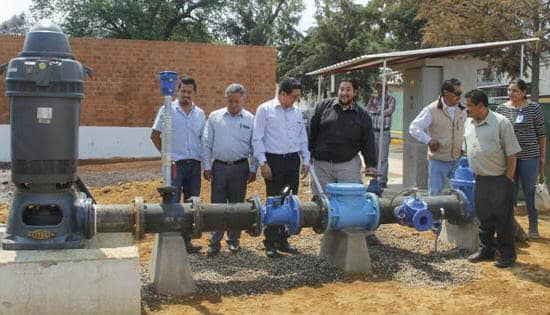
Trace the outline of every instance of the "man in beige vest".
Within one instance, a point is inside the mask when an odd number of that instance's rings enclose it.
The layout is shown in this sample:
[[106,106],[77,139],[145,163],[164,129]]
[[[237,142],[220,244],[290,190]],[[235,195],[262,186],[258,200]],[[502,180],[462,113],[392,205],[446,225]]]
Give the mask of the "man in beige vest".
[[454,168],[458,159],[462,154],[462,147],[464,131],[464,123],[466,115],[460,102],[462,92],[460,81],[455,78],[443,81],[441,88],[441,95],[433,102],[424,108],[409,126],[409,133],[417,140],[428,145],[428,188],[430,196],[439,195],[447,183],[450,174]]

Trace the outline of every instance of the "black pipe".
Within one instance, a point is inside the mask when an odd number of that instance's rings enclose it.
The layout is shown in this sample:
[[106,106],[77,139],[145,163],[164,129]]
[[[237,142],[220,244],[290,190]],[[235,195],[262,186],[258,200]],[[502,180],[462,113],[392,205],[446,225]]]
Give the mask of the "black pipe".
[[[135,205],[96,205],[97,219],[97,231],[101,233],[110,232],[133,232],[139,237],[146,233],[181,232],[194,232],[196,236],[202,232],[222,230],[244,230],[256,237],[260,234],[259,225],[259,214],[253,202],[226,204],[203,204],[197,199],[193,203],[177,204],[143,204],[136,199]],[[442,196],[421,197],[428,204],[428,208],[434,215],[434,219],[439,220],[442,216],[441,209],[444,209],[444,218],[455,224],[465,222],[466,201],[454,194]],[[322,210],[322,202],[301,202],[301,227],[313,227],[316,232],[322,233],[326,228],[328,209]],[[395,198],[380,198],[381,224],[397,223],[393,209],[402,204],[404,197],[399,196]]]

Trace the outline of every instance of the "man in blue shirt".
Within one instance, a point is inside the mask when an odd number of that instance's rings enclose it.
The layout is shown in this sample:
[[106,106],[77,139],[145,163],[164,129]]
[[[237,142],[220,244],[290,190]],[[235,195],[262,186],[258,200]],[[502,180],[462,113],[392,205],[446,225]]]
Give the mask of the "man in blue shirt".
[[[178,90],[177,99],[173,101],[170,108],[172,115],[172,157],[173,161],[172,174],[172,186],[176,187],[176,192],[174,196],[174,202],[179,203],[183,194],[183,200],[187,200],[191,197],[200,195],[201,183],[201,169],[202,153],[201,138],[205,123],[205,115],[202,109],[195,105],[193,102],[197,87],[194,79],[190,77],[183,77],[178,84]],[[161,151],[161,135],[163,128],[163,116],[164,108],[161,107],[158,112],[152,129],[151,139],[157,150]],[[197,253],[201,248],[200,246],[192,246],[190,236],[184,235],[186,245],[188,253]]]
[[[260,164],[261,172],[266,184],[266,196],[274,196],[279,195],[282,188],[288,185],[294,194],[298,194],[300,165],[301,163],[302,178],[306,177],[309,171],[310,155],[308,148],[308,141],[304,121],[300,110],[292,105],[301,97],[302,84],[294,78],[286,78],[279,83],[279,92],[277,97],[260,105],[256,112],[252,142],[255,156]],[[294,254],[298,251],[288,244],[288,234],[283,226],[274,225],[266,227],[264,231],[265,237],[264,243],[267,256],[271,258],[279,256],[277,250]]]
[[[228,86],[225,92],[227,99],[227,106],[210,113],[203,135],[204,178],[211,183],[211,203],[236,203],[244,201],[246,194],[247,184],[255,180],[258,164],[252,156],[252,132],[254,116],[248,111],[243,108],[246,92],[245,88],[240,84],[235,83]],[[220,242],[223,237],[224,231],[216,231],[212,233],[207,255],[214,256],[221,250]],[[239,250],[240,229],[227,232],[227,242],[229,250],[234,253]]]

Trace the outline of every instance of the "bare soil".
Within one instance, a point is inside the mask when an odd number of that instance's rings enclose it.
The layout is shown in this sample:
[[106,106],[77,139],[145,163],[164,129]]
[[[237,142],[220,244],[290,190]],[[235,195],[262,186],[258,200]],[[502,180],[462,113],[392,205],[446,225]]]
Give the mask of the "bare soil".
[[[454,314],[550,314],[550,213],[540,213],[540,226],[541,238],[524,244],[518,244],[518,261],[514,267],[502,270],[496,268],[489,262],[481,263],[474,266],[481,271],[481,278],[461,285],[444,288],[413,288],[402,282],[361,276],[351,277],[345,281],[322,283],[290,289],[275,290],[258,295],[200,295],[177,300],[159,301],[159,305],[153,309],[144,304],[143,313],[148,314],[238,314],[246,313],[287,314],[384,313],[408,314],[412,313],[433,314],[439,313]],[[156,180],[134,181],[135,173],[158,174],[159,161],[136,162],[88,165],[79,168],[83,177],[88,176],[94,196],[99,203],[128,203],[136,196],[144,196],[150,203],[159,200],[156,190],[161,181]],[[138,244],[142,263],[149,262],[152,236],[150,236]],[[259,180],[249,186],[248,192],[257,192],[265,199],[263,181]],[[392,225],[392,229],[408,233],[412,237],[433,237],[429,234],[420,234],[406,228]],[[8,207],[6,203],[0,203],[0,223],[6,222]],[[243,247],[258,243],[257,239],[243,234]],[[203,182],[202,199],[208,202],[210,193],[208,183]],[[527,217],[520,211],[516,218],[523,227],[527,228]],[[310,188],[302,187],[300,198],[308,199],[310,195],[305,194]],[[194,241],[204,246],[208,245],[206,234],[202,239]],[[134,175],[114,176],[124,170]]]

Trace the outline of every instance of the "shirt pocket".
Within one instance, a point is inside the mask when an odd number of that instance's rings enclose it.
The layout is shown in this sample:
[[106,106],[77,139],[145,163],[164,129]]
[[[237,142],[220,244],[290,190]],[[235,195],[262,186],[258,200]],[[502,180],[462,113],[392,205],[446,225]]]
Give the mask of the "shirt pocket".
[[293,117],[293,118],[288,120],[287,124],[288,132],[287,130],[288,136],[292,139],[298,139],[304,127],[304,123],[302,118]]
[[189,123],[191,134],[197,137],[203,136],[201,134],[205,123],[204,120],[196,118],[197,119],[191,119]]
[[252,123],[241,123],[239,126],[238,131],[236,135],[237,140],[240,142],[248,144],[250,142],[252,135]]

